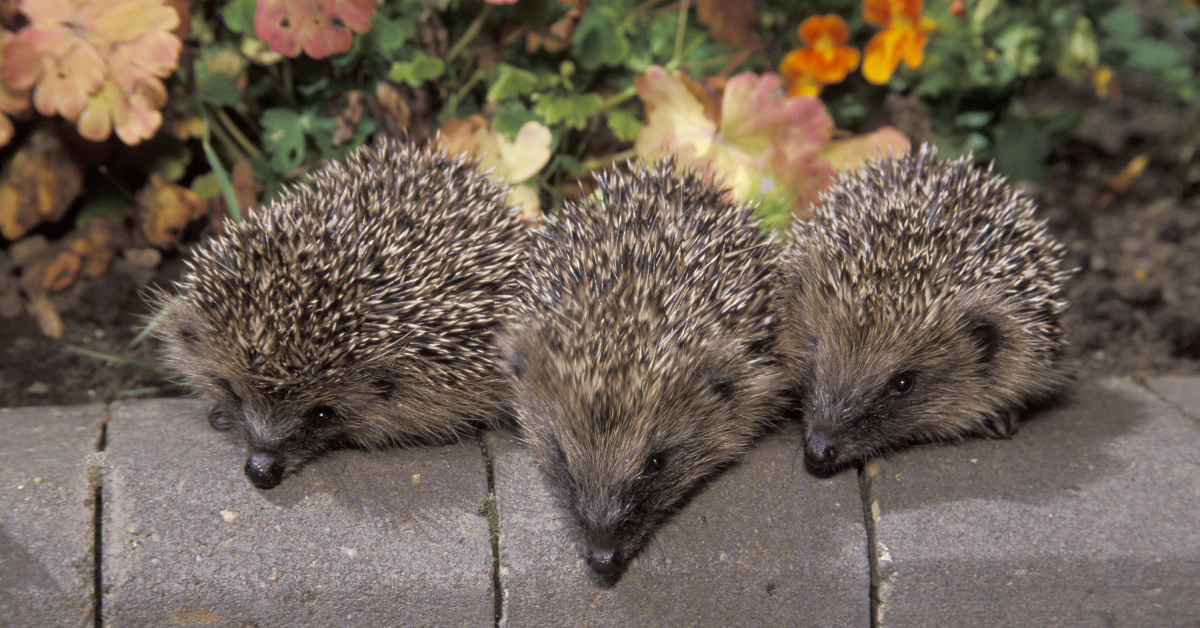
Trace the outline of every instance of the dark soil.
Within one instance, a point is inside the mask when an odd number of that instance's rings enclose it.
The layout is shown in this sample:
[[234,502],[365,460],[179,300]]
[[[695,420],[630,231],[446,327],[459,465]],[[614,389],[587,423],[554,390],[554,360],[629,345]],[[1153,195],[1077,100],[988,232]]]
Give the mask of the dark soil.
[[[1159,141],[1175,131],[1183,109],[1150,90],[1132,86],[1120,104],[1098,102],[1084,93],[1077,98],[1088,103],[1083,124],[1074,138],[1051,148],[1048,184],[1031,188],[1053,230],[1071,247],[1071,263],[1081,268],[1069,287],[1073,308],[1065,324],[1080,377],[1116,375],[1200,374],[1200,200],[1197,190],[1181,185],[1176,158],[1181,140]],[[143,270],[119,258],[106,276],[81,281],[53,298],[64,322],[64,338],[55,341],[43,335],[30,315],[13,306],[17,291],[5,250],[0,250],[0,307],[0,349],[0,406],[61,405],[113,400],[134,394],[179,394],[156,375],[138,366],[108,362],[71,351],[72,346],[117,355],[134,337],[151,312],[142,296],[150,285],[167,285],[181,274],[180,255],[169,255],[158,270]],[[1107,182],[1138,153],[1150,156],[1150,166],[1124,193],[1112,195]],[[146,362],[156,362],[157,346],[149,339],[121,355]]]

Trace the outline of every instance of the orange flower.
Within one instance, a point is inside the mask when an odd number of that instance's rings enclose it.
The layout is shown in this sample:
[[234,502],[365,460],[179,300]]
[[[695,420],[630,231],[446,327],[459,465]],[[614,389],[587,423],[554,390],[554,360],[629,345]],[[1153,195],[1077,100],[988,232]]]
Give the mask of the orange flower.
[[811,16],[798,26],[798,33],[805,46],[786,55],[780,65],[780,73],[789,80],[788,95],[793,96],[801,95],[815,96],[819,93],[821,85],[841,82],[849,72],[854,70],[859,64],[860,54],[856,48],[844,45],[850,34],[845,22],[836,13],[825,16]]
[[875,84],[885,84],[894,73],[901,59],[911,68],[916,68],[923,62],[924,50],[933,21],[922,17],[923,0],[863,0],[863,18],[870,23],[883,26],[884,30],[873,36],[864,49],[863,74],[866,79]]

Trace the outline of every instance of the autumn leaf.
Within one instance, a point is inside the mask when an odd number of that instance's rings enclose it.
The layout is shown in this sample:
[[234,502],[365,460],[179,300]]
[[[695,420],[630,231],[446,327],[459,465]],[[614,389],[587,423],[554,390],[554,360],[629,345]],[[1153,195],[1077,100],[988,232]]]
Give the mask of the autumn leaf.
[[165,102],[167,92],[161,80],[176,68],[182,43],[172,32],[180,23],[178,11],[159,0],[21,0],[21,10],[30,21],[5,47],[0,76],[7,85],[19,89],[32,89],[33,105],[44,116],[59,114],[71,121],[79,121],[80,134],[92,140],[105,140],[114,128],[124,143],[134,144],[151,136],[163,120],[158,110]]
[[591,0],[560,0],[564,4],[569,4],[570,8],[564,16],[549,26],[545,32],[530,32],[526,34],[525,47],[526,51],[531,54],[542,48],[553,54],[558,54],[567,49],[583,14],[586,10]]
[[747,73],[730,78],[721,92],[716,110],[706,105],[707,91],[697,88],[696,81],[681,73],[669,74],[660,67],[652,66],[634,82],[639,95],[646,104],[647,122],[634,145],[638,154],[647,159],[655,159],[664,152],[675,154],[680,164],[702,170],[721,180],[738,200],[749,201],[768,193],[777,195],[784,191],[798,207],[807,204],[832,179],[833,170],[818,153],[832,138],[833,123],[820,101],[806,97],[786,97],[782,95],[783,79],[775,74],[756,75]]
[[479,160],[481,168],[492,171],[492,177],[515,187],[509,199],[512,203],[521,205],[528,216],[534,216],[541,212],[536,189],[521,185],[539,172],[550,160],[552,135],[547,127],[535,121],[526,122],[518,131],[514,139],[510,140],[503,134],[493,129],[488,120],[479,114],[465,119],[448,120],[440,129],[437,141],[449,152],[456,155],[469,155]]
[[20,285],[29,300],[27,308],[37,321],[44,334],[54,338],[60,338],[63,330],[62,321],[49,298],[51,293],[63,290],[70,286],[80,277],[98,277],[106,271],[114,253],[114,236],[110,225],[102,218],[93,218],[82,228],[76,230],[51,246],[45,248],[23,262]]
[[297,57],[302,51],[312,58],[318,59],[349,50],[353,42],[353,33],[364,33],[370,30],[370,21],[374,14],[376,6],[374,0],[258,0],[254,18],[255,35],[274,51],[289,57]]
[[42,222],[58,222],[82,190],[83,178],[80,169],[68,156],[60,140],[48,131],[38,131],[12,158],[0,180],[0,234],[9,240],[16,240]]
[[148,243],[161,247],[177,244],[183,231],[191,220],[205,213],[206,205],[195,192],[172,183],[158,173],[154,173],[147,184],[136,195],[137,204],[144,215],[142,229]]
[[[0,110],[6,114],[15,114],[27,110],[30,105],[29,89],[18,89],[11,87],[5,82],[0,81]],[[0,146],[6,145],[11,141],[14,129],[11,119],[6,115],[0,115]],[[0,28],[0,67],[2,67],[4,50],[14,36],[13,32]]]
[[832,141],[820,154],[839,173],[857,169],[870,162],[889,155],[899,156],[910,152],[911,139],[889,125],[870,133]]
[[700,22],[712,29],[713,38],[722,43],[741,47],[753,45],[757,38],[756,33],[759,27],[759,20],[756,0],[699,0],[696,5],[697,16]]

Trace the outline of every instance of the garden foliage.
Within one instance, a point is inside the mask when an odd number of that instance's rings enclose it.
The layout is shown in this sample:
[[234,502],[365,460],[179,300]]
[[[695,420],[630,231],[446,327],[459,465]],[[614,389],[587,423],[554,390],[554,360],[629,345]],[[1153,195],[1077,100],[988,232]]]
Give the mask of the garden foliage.
[[[1190,0],[1037,0],[1017,4],[989,0],[427,0],[19,0],[14,11],[0,12],[0,144],[7,144],[0,184],[0,235],[12,242],[38,231],[62,237],[21,269],[31,295],[59,289],[104,260],[87,250],[166,250],[271,198],[322,160],[338,159],[379,131],[442,144],[449,151],[472,154],[514,189],[512,197],[533,218],[552,210],[568,195],[588,193],[589,172],[667,153],[725,183],[738,200],[757,203],[769,226],[782,227],[842,171],[883,152],[905,150],[912,138],[874,120],[889,93],[918,99],[929,107],[932,138],[948,153],[971,151],[1034,178],[1053,135],[1067,132],[1078,116],[1069,108],[1047,112],[1024,108],[1021,98],[1054,79],[1086,86],[1097,99],[1119,99],[1122,71],[1151,75],[1184,103],[1197,97],[1197,10]],[[76,231],[51,226],[66,218]],[[53,332],[52,311],[42,327]]]

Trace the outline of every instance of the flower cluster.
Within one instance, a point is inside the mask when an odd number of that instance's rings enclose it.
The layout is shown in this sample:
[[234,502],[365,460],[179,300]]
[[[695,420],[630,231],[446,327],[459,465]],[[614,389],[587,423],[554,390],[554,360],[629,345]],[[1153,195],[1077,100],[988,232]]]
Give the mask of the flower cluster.
[[[739,74],[722,83],[715,81],[702,82],[679,71],[671,72],[653,65],[635,80],[636,91],[645,105],[647,122],[636,139],[635,149],[639,156],[652,161],[664,153],[674,154],[680,166],[694,168],[722,181],[736,200],[786,209],[787,213],[802,212],[833,179],[836,172],[855,167],[875,156],[907,151],[909,140],[889,126],[867,135],[834,140],[834,124],[820,100],[806,96],[786,97],[779,93],[784,79],[774,74]],[[786,225],[786,213],[781,219],[767,221],[773,226]]]
[[[923,61],[929,31],[933,28],[932,20],[921,16],[924,0],[863,0],[863,16],[866,22],[884,27],[868,41],[861,55],[863,77],[871,83],[882,84],[889,81],[901,61],[911,68],[919,67]],[[788,81],[788,94],[816,96],[824,85],[838,83],[859,66],[860,52],[855,48],[846,44],[851,33],[842,17],[831,15],[810,17],[799,25],[798,34],[804,46],[787,54],[780,64],[780,72]]]
[[171,31],[181,23],[177,10],[157,0],[21,0],[20,10],[30,21],[5,44],[0,74],[7,89],[32,91],[33,106],[44,116],[58,114],[75,123],[81,136],[99,142],[115,132],[125,144],[135,144],[154,135],[162,122],[161,108],[166,102],[167,92],[162,80],[176,68],[183,42]]

